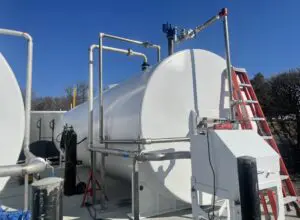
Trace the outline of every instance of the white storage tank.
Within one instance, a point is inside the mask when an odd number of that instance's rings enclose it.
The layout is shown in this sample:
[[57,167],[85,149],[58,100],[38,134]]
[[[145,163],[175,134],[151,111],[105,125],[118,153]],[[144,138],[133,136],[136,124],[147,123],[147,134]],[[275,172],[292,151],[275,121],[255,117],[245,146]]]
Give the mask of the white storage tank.
[[[162,138],[175,137],[187,137],[189,130],[189,116],[191,110],[195,110],[200,117],[219,118],[229,117],[229,104],[226,68],[226,61],[221,57],[209,51],[198,49],[180,51],[167,58],[157,65],[125,82],[115,86],[104,93],[104,111],[105,135],[112,139]],[[172,195],[182,201],[190,203],[191,173],[191,164],[189,158],[180,160],[148,162],[141,165],[141,179],[147,187],[163,195]],[[84,103],[64,114],[63,120],[56,127],[56,134],[60,133],[65,123],[73,126],[78,135],[78,140],[87,137],[88,125],[88,103]],[[131,180],[132,163],[130,159],[110,156],[106,160],[106,167],[108,174]],[[152,151],[163,152],[185,151],[190,149],[189,142],[167,143],[141,146],[144,152]],[[90,164],[90,154],[87,150],[87,140],[78,146],[78,158],[86,164]],[[98,103],[98,98],[96,98],[94,104],[94,142],[99,144]],[[119,148],[127,150],[137,150],[137,145],[109,145],[109,148]],[[100,165],[100,155],[98,155],[98,168]]]
[[[1,105],[0,110],[0,145],[1,151],[0,162],[0,166],[5,165],[9,165],[16,164],[20,154],[22,147],[24,137],[25,125],[25,120],[24,107],[23,100],[20,88],[13,72],[11,68],[6,60],[0,52],[0,101]],[[10,177],[0,177],[0,191],[2,191]]]

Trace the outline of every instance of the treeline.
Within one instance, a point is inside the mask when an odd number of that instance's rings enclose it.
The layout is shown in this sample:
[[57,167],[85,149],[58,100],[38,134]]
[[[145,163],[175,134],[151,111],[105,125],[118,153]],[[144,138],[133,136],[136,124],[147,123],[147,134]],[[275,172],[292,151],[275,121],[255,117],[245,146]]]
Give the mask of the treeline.
[[296,131],[297,141],[297,146],[299,150],[300,148],[300,87],[300,68],[295,69],[290,69],[289,71],[281,73],[271,77],[267,78],[261,73],[256,74],[251,81],[254,88],[259,101],[263,109],[265,115],[270,122],[275,121],[294,121],[294,130]]
[[81,82],[73,86],[70,86],[65,89],[65,94],[62,96],[56,97],[48,96],[44,97],[40,97],[36,96],[33,92],[32,97],[32,110],[39,111],[59,111],[70,110],[72,106],[73,95],[73,91],[75,87],[76,89],[76,105],[78,105],[88,100],[88,87],[87,83],[83,82]]

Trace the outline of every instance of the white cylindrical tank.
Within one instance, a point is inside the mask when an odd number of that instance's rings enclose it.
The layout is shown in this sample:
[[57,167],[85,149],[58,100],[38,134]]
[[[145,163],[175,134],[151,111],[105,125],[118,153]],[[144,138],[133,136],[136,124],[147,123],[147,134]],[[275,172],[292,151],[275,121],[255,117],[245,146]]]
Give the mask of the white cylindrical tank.
[[[219,118],[229,117],[229,104],[226,75],[226,61],[221,57],[208,51],[197,49],[181,51],[167,58],[157,65],[125,82],[115,86],[104,93],[104,111],[105,135],[112,139],[126,139],[151,138],[186,137],[189,132],[189,117],[191,110],[196,111],[200,117]],[[147,162],[142,166],[147,166],[144,176],[149,176],[147,183],[154,186],[157,191],[168,191],[182,201],[191,202],[190,194],[191,164],[189,159],[172,161]],[[88,106],[85,102],[65,114],[61,123],[55,127],[60,129],[55,132],[60,133],[64,124],[72,125],[77,133],[79,140],[87,136]],[[106,160],[106,169],[109,174],[131,180],[132,163],[130,159],[110,156]],[[166,151],[170,152],[190,150],[189,143],[169,143],[148,145],[142,146],[143,151]],[[90,154],[87,150],[87,141],[78,146],[78,158],[86,164],[90,164]],[[99,144],[98,101],[96,97],[94,104],[94,142]],[[137,145],[112,145],[108,147],[132,150],[137,149]]]
[[[0,110],[0,146],[1,150],[0,161],[0,165],[9,165],[16,164],[20,154],[24,137],[25,121],[24,106],[21,91],[17,81],[13,72],[9,65],[2,54],[0,52],[0,101],[1,105]],[[0,191],[3,189],[7,182],[10,177],[2,177],[0,180]]]

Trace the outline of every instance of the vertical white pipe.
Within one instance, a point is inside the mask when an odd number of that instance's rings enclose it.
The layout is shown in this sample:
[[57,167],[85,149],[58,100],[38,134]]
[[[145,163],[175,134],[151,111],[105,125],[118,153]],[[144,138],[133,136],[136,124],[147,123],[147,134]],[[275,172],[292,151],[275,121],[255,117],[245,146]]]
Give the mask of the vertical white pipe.
[[[28,160],[31,154],[29,149],[30,141],[30,131],[31,111],[31,106],[32,86],[32,69],[33,49],[33,42],[31,36],[28,34],[24,33],[24,37],[28,40],[28,52],[27,73],[26,87],[25,106],[25,130],[24,141],[24,145],[23,150],[24,148],[24,154]],[[29,189],[28,178],[28,174],[25,174],[24,203],[24,210],[27,211],[28,209],[28,193]]]
[[96,49],[97,45],[91,45],[89,49],[89,94],[88,101],[89,99],[88,110],[88,142],[89,146],[87,147],[91,148],[93,144],[93,98],[94,100],[93,93],[93,67],[94,63],[93,52],[95,47]]
[[235,115],[233,105],[234,105],[233,100],[233,94],[232,77],[232,73],[230,48],[229,32],[227,14],[227,10],[226,9],[223,22],[224,26],[225,45],[226,55],[227,73],[228,82],[229,90],[230,109],[230,118],[231,120],[235,120]]
[[[8,35],[12,36],[23,37],[28,41],[27,52],[27,67],[26,84],[25,105],[25,131],[23,144],[23,148],[26,159],[26,162],[28,162],[28,159],[33,157],[34,155],[30,152],[29,148],[30,142],[30,130],[31,110],[31,106],[32,84],[32,70],[33,48],[33,40],[31,36],[27,33],[12,30],[4,29],[0,29],[0,34]],[[24,205],[24,210],[28,210],[28,174],[25,174]]]
[[25,181],[24,184],[24,211],[28,211],[28,196],[29,182],[28,184],[29,179],[29,175],[27,174],[25,174],[24,181]]
[[[93,98],[93,66],[94,62],[93,53],[94,48],[96,48],[96,45],[91,45],[89,49],[89,94],[88,101],[89,99],[88,110],[88,147],[91,148],[93,147]],[[91,156],[92,176],[92,204],[95,205],[96,201],[96,181],[95,177],[96,167],[96,157],[95,152],[91,151]]]
[[24,37],[28,40],[28,53],[27,72],[26,90],[25,103],[25,127],[24,146],[24,154],[28,157],[30,153],[29,149],[30,141],[30,130],[31,110],[31,106],[32,86],[32,69],[33,49],[33,43],[32,39],[30,35],[26,33],[24,33]]
[[156,46],[157,50],[157,62],[159,63],[161,59],[161,49],[159,45]]
[[103,54],[103,38],[104,34],[102,33],[100,33],[99,42],[99,134],[100,142],[101,144],[104,138],[104,124],[103,117],[104,119],[103,106],[103,62],[102,58]]

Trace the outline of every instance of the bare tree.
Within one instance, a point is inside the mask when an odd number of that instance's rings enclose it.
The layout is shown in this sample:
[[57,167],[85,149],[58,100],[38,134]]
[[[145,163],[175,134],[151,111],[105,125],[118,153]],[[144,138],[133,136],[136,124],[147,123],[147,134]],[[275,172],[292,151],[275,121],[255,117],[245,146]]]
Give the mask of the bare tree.
[[[85,82],[78,82],[75,87],[77,92],[76,99],[76,105],[79,105],[83,103],[88,100],[88,84]],[[70,104],[72,103],[73,93],[74,87],[70,86],[65,89],[65,92]]]

